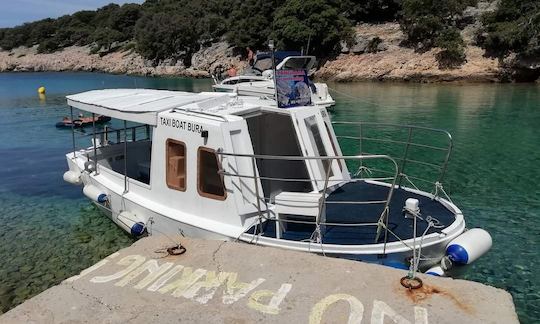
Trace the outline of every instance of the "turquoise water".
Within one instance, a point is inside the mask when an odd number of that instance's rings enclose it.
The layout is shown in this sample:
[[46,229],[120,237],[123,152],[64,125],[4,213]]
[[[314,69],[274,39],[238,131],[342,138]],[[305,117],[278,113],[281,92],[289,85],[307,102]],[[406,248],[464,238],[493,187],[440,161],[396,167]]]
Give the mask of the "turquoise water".
[[[540,227],[540,173],[537,168],[540,162],[540,85],[436,85],[362,83],[358,84],[331,84],[337,104],[332,114],[334,120],[356,120],[421,125],[447,129],[453,134],[455,147],[444,186],[464,213],[469,227],[483,227],[492,234],[495,244],[489,253],[466,270],[462,277],[505,289],[512,294],[522,323],[533,323],[540,318],[540,280],[538,275]],[[92,89],[123,87],[140,87],[195,91],[210,90],[210,80],[134,77],[89,73],[0,73],[0,207],[0,258],[5,261],[0,266],[0,311],[5,311],[47,288],[76,273],[116,250],[132,243],[132,239],[98,213],[76,188],[63,182],[62,177],[66,165],[63,154],[71,149],[70,131],[56,129],[53,124],[68,113],[64,95]],[[47,88],[46,99],[40,99],[35,91],[41,84]]]

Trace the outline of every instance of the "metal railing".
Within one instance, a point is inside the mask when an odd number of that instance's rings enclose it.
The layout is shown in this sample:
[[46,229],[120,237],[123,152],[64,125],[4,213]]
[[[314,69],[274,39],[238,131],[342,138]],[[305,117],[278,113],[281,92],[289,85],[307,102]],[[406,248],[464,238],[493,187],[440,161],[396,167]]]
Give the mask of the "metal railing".
[[[378,144],[377,150],[382,146],[392,147],[393,153],[385,153],[398,162],[399,171],[397,184],[401,187],[404,178],[418,189],[412,180],[437,186],[442,183],[447,170],[448,163],[453,146],[452,134],[444,130],[419,126],[403,125],[369,122],[331,122],[335,127],[343,126],[348,128],[343,133],[357,130],[357,135],[343,135],[335,136],[343,143],[342,147],[347,147],[348,141],[352,141],[358,145],[358,154],[371,154],[368,150],[370,144]],[[426,138],[439,142],[439,144],[428,144]],[[425,178],[430,172],[435,173],[432,178]],[[385,172],[375,167],[368,170]],[[360,171],[369,169],[360,164]],[[417,171],[410,169],[416,166]],[[414,157],[414,149],[418,157]],[[384,136],[380,137],[382,132]]]
[[[399,173],[398,166],[395,160],[386,155],[331,156],[306,157],[302,156],[281,156],[240,154],[221,152],[216,152],[221,158],[221,167],[220,174],[227,177],[253,180],[254,188],[251,194],[255,195],[259,226],[265,221],[314,225],[321,241],[323,235],[320,231],[320,226],[343,226],[347,227],[358,226],[377,226],[375,242],[378,242],[382,229],[385,228],[384,239],[385,249],[388,238],[388,226],[389,206]],[[282,218],[274,218],[269,215],[268,204],[272,203],[272,197],[261,195],[262,180],[292,182],[305,182],[316,183],[324,180],[323,190],[314,190],[321,194],[318,207],[318,214],[314,221]],[[324,179],[302,178],[287,178],[260,176],[257,170],[257,160],[302,161],[306,163],[314,160],[329,161],[330,167],[325,168],[325,174]],[[330,189],[347,183],[367,180],[389,182],[388,193],[383,200],[326,201]],[[349,160],[357,161],[376,160],[387,161],[394,171],[392,176],[379,178],[357,179],[331,177],[333,160],[339,162]],[[327,204],[382,205],[382,213],[378,217],[378,222],[345,223],[327,222],[322,220],[323,213]],[[250,173],[239,173],[234,165],[239,165],[238,160],[228,162],[228,158],[241,159],[249,159],[251,163]],[[256,225],[254,235],[258,234]],[[266,205],[263,211],[262,204]],[[276,228],[276,239],[278,234]]]
[[[132,142],[144,140],[149,140],[151,137],[151,130],[149,125],[141,125],[124,128],[116,129],[111,126],[105,125],[102,131],[96,131],[95,135],[100,141],[101,145],[113,145],[123,143],[125,139]],[[74,131],[82,136],[80,137],[87,137],[94,136],[94,133],[87,133],[77,130]]]

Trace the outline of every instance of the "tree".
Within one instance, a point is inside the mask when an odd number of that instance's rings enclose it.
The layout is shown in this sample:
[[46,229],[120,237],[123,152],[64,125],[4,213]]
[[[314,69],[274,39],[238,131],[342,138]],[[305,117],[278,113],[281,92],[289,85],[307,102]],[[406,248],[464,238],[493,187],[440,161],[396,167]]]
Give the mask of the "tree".
[[264,48],[272,32],[273,21],[276,8],[282,7],[284,0],[236,0],[233,4],[234,9],[230,12],[228,31],[226,35],[228,42],[239,48],[250,47],[254,49],[260,49]]
[[478,40],[488,51],[497,56],[503,56],[511,52],[515,52],[522,56],[529,57],[540,56],[540,3],[536,0],[501,0],[499,4],[498,8],[495,12],[484,14],[483,19],[484,29]]
[[198,36],[196,28],[196,23],[193,18],[189,13],[181,14],[158,13],[144,16],[137,22],[135,29],[135,38],[137,42],[137,51],[143,56],[156,62],[169,58],[178,59],[182,59],[186,66],[190,66],[193,53],[199,48],[198,40]]
[[442,32],[451,27],[455,27],[458,19],[467,6],[476,5],[476,0],[403,0],[403,7],[400,22],[401,27],[407,38],[408,45],[419,50],[427,50],[434,46],[436,40]]
[[454,68],[459,66],[465,62],[465,44],[458,29],[454,27],[450,27],[442,31],[435,41],[435,45],[442,49],[437,55],[437,59],[439,63],[439,68]]
[[354,22],[382,22],[391,21],[397,18],[401,9],[401,0],[344,0],[342,3],[343,12],[346,12],[348,17]]
[[276,11],[274,22],[274,31],[272,35],[278,42],[278,47],[284,50],[299,50],[303,48],[315,55],[325,57],[331,56],[338,52],[340,41],[351,37],[352,31],[349,21],[340,14],[339,9],[339,3],[333,1],[317,0],[289,0]]

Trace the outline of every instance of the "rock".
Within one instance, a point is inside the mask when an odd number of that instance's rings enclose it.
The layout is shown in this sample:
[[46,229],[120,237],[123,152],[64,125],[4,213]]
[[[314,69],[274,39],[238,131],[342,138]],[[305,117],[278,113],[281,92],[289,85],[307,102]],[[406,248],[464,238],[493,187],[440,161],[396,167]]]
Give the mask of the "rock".
[[340,45],[341,50],[340,50],[342,54],[345,54],[350,52],[350,49],[347,43],[348,42],[342,41],[341,40]]
[[386,51],[388,49],[388,45],[383,42],[382,42],[377,45],[376,49],[379,53],[381,51]]
[[370,43],[370,39],[369,39],[357,34],[355,38],[355,44],[351,47],[350,51],[355,54],[361,54],[367,51],[367,49]]
[[92,46],[72,46],[53,53],[38,54],[35,46],[31,48],[20,47],[9,51],[0,51],[0,72],[11,71],[97,71],[120,74],[161,75],[172,75],[192,77],[209,77],[209,72],[213,67],[218,65],[229,66],[233,64],[241,70],[245,65],[238,56],[234,56],[232,49],[226,42],[220,42],[202,49],[193,55],[192,67],[188,69],[181,60],[169,59],[158,63],[145,59],[132,50],[120,51],[124,43],[115,43],[110,46],[117,51],[106,51],[102,49],[92,51]]

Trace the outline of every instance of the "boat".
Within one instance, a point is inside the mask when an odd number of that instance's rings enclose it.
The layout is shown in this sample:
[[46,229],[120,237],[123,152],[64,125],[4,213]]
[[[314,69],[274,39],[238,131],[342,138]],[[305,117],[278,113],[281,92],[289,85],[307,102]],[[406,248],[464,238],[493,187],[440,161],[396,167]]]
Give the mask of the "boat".
[[[242,96],[252,96],[266,98],[274,98],[276,91],[274,77],[274,72],[270,58],[269,53],[259,53],[253,66],[247,70],[245,74],[226,78],[220,81],[218,77],[214,76],[213,79],[215,84],[212,86],[215,91],[224,92],[235,92]],[[293,70],[311,71],[317,59],[313,56],[289,55],[295,52],[275,52],[280,54],[275,56],[278,63],[276,67],[276,73]],[[316,83],[307,78],[311,94],[311,101],[316,105],[320,105],[328,108],[335,105],[335,102],[328,90],[328,86],[324,83]]]
[[[447,195],[443,185],[448,162],[453,145],[451,135],[443,130],[424,127],[364,122],[332,122],[325,106],[313,105],[279,108],[272,101],[230,93],[208,92],[195,93],[146,89],[108,89],[90,91],[67,96],[67,103],[71,108],[123,120],[124,128],[93,130],[91,144],[73,135],[73,150],[65,155],[69,169],[62,178],[69,183],[82,186],[82,193],[117,225],[134,236],[166,234],[177,234],[197,238],[240,241],[255,244],[377,263],[437,275],[450,276],[454,271],[475,261],[490,249],[492,240],[488,232],[479,228],[467,229],[462,211]],[[400,148],[397,154],[377,153],[391,143]]]
[[111,121],[111,117],[99,115],[101,116],[87,117],[79,116],[79,118],[73,120],[65,116],[62,121],[56,123],[56,128],[80,128],[94,125],[95,124],[103,124]]

